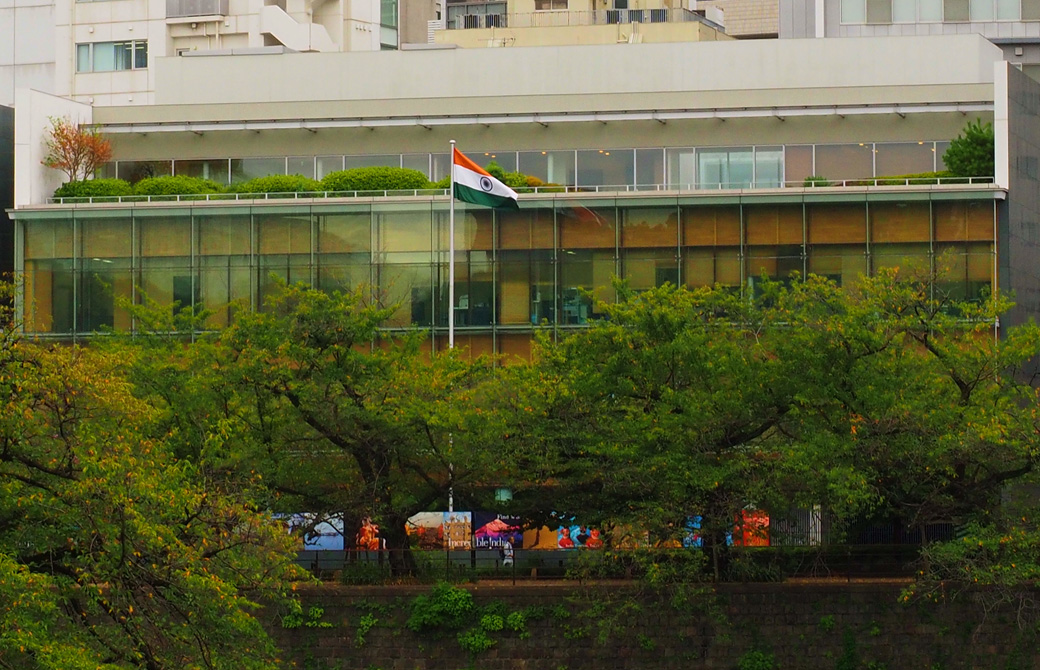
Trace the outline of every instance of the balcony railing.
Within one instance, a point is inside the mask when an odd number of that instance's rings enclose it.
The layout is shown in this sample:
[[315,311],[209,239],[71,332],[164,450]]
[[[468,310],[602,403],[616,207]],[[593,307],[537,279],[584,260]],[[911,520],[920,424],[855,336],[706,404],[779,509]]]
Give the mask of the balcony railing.
[[447,24],[447,29],[498,28],[533,28],[653,23],[699,22],[721,30],[721,27],[693,11],[681,9],[630,9],[579,11],[545,11],[530,13],[508,14],[470,14],[453,17]]
[[[573,186],[551,185],[516,189],[520,195],[531,194],[549,195],[589,193],[600,194],[633,193],[655,193],[683,194],[726,191],[737,193],[766,190],[797,190],[814,191],[833,188],[863,188],[894,187],[911,188],[973,185],[994,188],[994,177],[947,177],[903,178],[884,177],[878,178],[806,182],[798,181],[761,185],[713,183],[709,184],[664,184]],[[446,197],[449,189],[406,189],[383,191],[327,191],[272,193],[222,193],[148,196],[140,195],[96,197],[66,197],[48,198],[47,204],[69,205],[174,202],[211,202],[273,200],[303,200],[333,198],[434,197]]]
[[229,0],[166,0],[166,18],[187,18],[199,16],[225,16],[229,14]]

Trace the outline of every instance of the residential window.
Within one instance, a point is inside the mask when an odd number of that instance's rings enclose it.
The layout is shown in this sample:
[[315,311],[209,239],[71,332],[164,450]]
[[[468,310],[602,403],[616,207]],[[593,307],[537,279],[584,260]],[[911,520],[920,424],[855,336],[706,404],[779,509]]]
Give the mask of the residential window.
[[841,22],[848,24],[860,24],[865,22],[866,16],[865,4],[864,0],[841,0]]
[[568,9],[568,0],[535,0],[535,7],[536,11],[549,10],[564,10]]
[[77,45],[76,68],[78,72],[106,72],[128,70],[143,69],[147,68],[147,40],[136,40],[134,41],[87,43]]

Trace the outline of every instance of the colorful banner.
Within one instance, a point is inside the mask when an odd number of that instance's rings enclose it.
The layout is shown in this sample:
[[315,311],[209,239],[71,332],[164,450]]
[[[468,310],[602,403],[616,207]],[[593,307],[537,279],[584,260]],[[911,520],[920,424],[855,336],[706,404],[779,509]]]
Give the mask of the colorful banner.
[[514,547],[522,546],[523,536],[519,517],[498,514],[487,512],[473,512],[474,541],[476,549],[498,548],[504,546],[507,542]]
[[288,532],[302,535],[304,544],[303,549],[308,551],[319,550],[341,551],[345,548],[344,535],[344,524],[343,517],[338,515],[326,516],[321,516],[311,513],[298,513],[289,515],[276,515],[276,517],[287,523]]
[[453,512],[444,514],[444,527],[443,534],[449,550],[468,550],[472,548],[472,512]]

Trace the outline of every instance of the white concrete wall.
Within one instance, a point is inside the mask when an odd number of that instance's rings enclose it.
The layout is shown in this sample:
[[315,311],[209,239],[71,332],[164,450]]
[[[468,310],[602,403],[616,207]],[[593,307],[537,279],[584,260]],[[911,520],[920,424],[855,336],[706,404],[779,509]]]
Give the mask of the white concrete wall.
[[0,0],[0,105],[10,106],[14,101],[16,88],[31,87],[52,92],[55,87],[55,22],[53,0]]
[[[157,60],[157,103],[171,105],[237,103],[249,104],[291,101],[391,101],[395,99],[452,98],[460,106],[475,98],[524,103],[520,96],[563,96],[712,91],[728,91],[768,96],[770,91],[817,89],[832,92],[866,86],[911,87],[925,85],[957,85],[993,82],[993,63],[1001,58],[1001,50],[975,35],[907,39],[847,40],[811,39],[552,47],[509,49],[400,51],[395,53],[297,54]],[[632,63],[657,63],[655,67],[632,67]],[[647,109],[656,108],[652,96],[644,101]],[[698,106],[698,100],[690,98],[689,106]],[[319,71],[323,76],[300,76]],[[793,104],[778,97],[777,104]]]
[[45,145],[49,132],[51,118],[67,117],[75,123],[92,123],[92,108],[88,105],[30,89],[19,89],[15,96],[15,207],[43,203],[65,181],[65,175],[60,171],[45,167],[42,162],[47,152]]

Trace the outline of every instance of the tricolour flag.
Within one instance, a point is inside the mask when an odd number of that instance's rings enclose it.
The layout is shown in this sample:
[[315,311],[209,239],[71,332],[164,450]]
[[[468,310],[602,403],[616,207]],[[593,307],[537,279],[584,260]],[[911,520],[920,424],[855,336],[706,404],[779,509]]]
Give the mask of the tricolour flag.
[[453,164],[454,196],[462,201],[497,208],[508,208],[519,209],[516,192],[491,175],[485,170],[461,153],[458,149],[454,149]]

